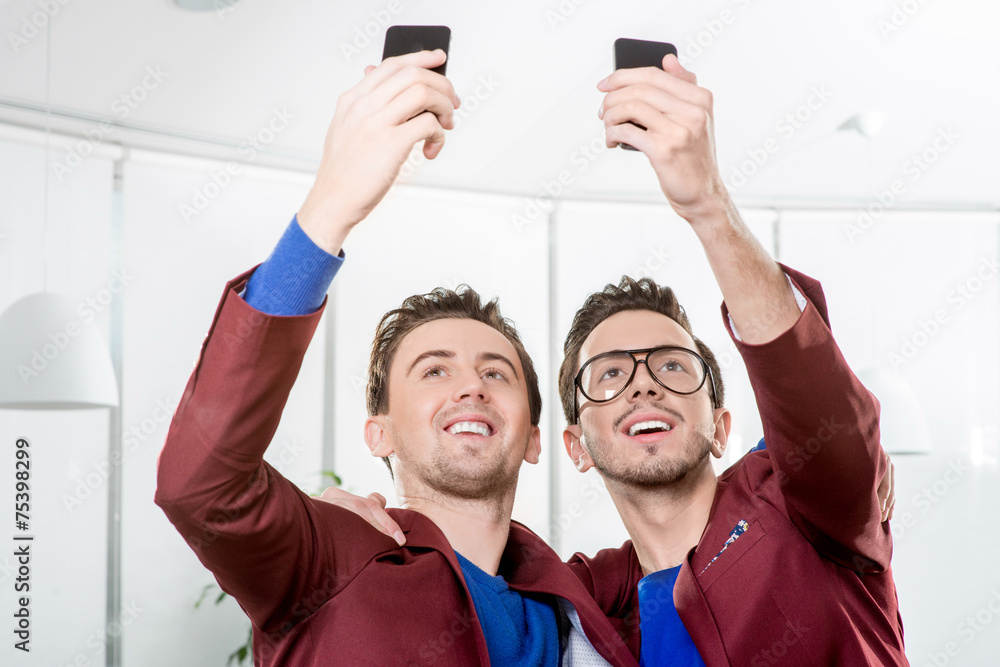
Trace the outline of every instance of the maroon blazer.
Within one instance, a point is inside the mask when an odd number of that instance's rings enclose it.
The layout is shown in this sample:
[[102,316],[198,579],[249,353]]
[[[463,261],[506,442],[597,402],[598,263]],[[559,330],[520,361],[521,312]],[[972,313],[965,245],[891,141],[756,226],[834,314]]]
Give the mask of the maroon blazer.
[[[759,345],[736,344],[746,364],[761,416],[768,450],[749,453],[720,476],[709,521],[697,546],[688,553],[675,585],[674,600],[678,612],[706,664],[758,667],[769,665],[905,665],[902,627],[890,565],[892,545],[888,523],[882,523],[876,489],[886,466],[880,444],[878,403],[853,375],[832,337],[820,283],[788,268],[784,269],[809,302],[795,326],[770,343]],[[640,644],[637,584],[643,573],[630,540],[620,548],[603,550],[592,559],[577,553],[569,563],[638,656]],[[722,551],[731,533],[742,519],[749,528]],[[729,329],[728,312],[723,304],[723,319]]]
[[[290,317],[268,316],[250,307],[238,295],[252,272],[248,272],[228,284],[199,358],[174,416],[159,462],[155,500],[226,592],[234,596],[253,623],[255,665],[489,665],[488,651],[471,597],[454,552],[441,530],[427,517],[410,510],[388,510],[408,539],[402,548],[353,513],[308,496],[261,459],[278,426],[281,413],[323,309],[310,315]],[[635,666],[637,662],[575,575],[537,535],[514,521],[499,569],[512,589],[541,598],[561,597],[574,604],[591,644],[612,664]]]

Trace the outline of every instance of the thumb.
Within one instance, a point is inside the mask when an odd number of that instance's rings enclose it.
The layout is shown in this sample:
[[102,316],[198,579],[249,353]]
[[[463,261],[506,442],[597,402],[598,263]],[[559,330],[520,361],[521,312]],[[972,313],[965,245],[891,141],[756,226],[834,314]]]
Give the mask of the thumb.
[[694,73],[690,72],[681,65],[676,55],[669,54],[663,57],[662,67],[665,72],[689,82],[693,84],[697,84],[697,79]]

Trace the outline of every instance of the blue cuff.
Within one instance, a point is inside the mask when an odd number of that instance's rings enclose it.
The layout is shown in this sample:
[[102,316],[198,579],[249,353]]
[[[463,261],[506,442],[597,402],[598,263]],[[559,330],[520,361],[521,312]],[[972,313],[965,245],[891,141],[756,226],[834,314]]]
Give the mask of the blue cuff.
[[298,217],[294,217],[272,253],[256,270],[249,279],[243,298],[249,305],[266,314],[284,316],[302,315],[314,312],[321,306],[334,277],[343,263],[343,252],[338,256],[331,255],[319,247],[306,235],[297,222]]

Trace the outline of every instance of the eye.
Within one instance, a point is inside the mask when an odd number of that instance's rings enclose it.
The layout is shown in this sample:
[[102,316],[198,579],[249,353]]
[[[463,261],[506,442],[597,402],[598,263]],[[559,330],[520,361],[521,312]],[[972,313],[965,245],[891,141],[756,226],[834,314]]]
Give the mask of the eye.
[[424,372],[423,377],[442,377],[445,373],[444,367],[436,366],[428,369]]
[[507,375],[502,371],[498,369],[488,369],[484,374],[484,378],[494,380],[507,381]]
[[686,367],[679,359],[667,359],[661,365],[661,370],[669,372],[686,372]]
[[605,368],[599,377],[599,380],[609,380],[617,378],[621,376],[624,371],[619,367],[612,366],[612,367]]

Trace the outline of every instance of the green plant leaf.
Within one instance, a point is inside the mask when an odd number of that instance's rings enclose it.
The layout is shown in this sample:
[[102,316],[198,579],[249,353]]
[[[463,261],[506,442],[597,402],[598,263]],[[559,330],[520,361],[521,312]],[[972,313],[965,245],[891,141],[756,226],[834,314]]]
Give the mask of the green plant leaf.
[[321,477],[328,477],[332,479],[334,486],[340,487],[343,483],[341,478],[332,470],[325,470],[321,472]]
[[198,609],[206,597],[210,589],[216,586],[216,584],[208,584],[204,586],[198,599],[194,604],[194,608]]

